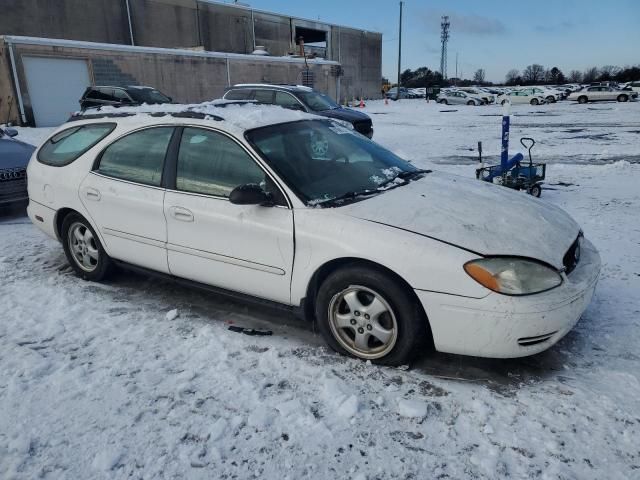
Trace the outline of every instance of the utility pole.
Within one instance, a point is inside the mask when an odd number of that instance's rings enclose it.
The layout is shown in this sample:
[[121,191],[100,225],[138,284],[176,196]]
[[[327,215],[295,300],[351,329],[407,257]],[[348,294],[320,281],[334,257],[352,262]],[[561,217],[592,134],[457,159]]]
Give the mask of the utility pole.
[[401,60],[402,38],[402,23],[403,5],[404,1],[400,1],[399,31],[398,57],[397,83],[397,96],[396,100],[400,100],[401,94],[400,96],[401,73]]
[[456,52],[456,56],[455,73],[456,71],[455,76],[457,80],[458,78],[458,52]]

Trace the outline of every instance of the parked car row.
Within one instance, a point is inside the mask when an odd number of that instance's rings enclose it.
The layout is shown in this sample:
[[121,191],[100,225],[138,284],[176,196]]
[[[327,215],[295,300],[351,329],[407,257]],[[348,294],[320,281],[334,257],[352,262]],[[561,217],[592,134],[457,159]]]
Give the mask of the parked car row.
[[440,104],[469,105],[504,104],[508,102],[512,104],[522,104],[539,105],[553,103],[566,99],[576,101],[582,104],[590,102],[605,100],[623,102],[632,101],[638,99],[638,91],[632,90],[637,87],[640,91],[640,82],[632,82],[628,84],[617,86],[605,84],[583,85],[538,86],[514,87],[455,87],[442,89],[436,99]]

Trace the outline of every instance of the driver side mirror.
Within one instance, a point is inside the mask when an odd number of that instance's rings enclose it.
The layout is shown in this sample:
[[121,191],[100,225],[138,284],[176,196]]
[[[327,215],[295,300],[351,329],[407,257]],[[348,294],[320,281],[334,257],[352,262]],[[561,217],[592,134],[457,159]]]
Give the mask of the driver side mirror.
[[231,203],[239,205],[250,205],[273,206],[273,199],[271,194],[264,191],[258,184],[244,184],[233,189],[230,194],[229,199]]
[[14,137],[18,135],[18,131],[16,129],[12,128],[4,128],[4,132],[7,136],[12,137]]

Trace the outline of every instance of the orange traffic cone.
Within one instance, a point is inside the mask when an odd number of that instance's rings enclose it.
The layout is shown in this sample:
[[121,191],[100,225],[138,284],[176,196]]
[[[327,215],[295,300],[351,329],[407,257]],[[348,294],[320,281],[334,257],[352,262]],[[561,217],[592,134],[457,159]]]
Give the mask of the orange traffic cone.
[[360,97],[359,109],[360,108],[364,108],[365,106],[364,101],[362,97]]

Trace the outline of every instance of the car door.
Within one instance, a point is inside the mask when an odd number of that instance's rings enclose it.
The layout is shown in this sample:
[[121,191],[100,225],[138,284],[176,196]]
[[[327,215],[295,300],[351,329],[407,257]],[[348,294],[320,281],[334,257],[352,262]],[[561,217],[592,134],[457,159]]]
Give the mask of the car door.
[[113,258],[158,271],[168,273],[166,248],[167,230],[163,207],[165,191],[161,184],[165,158],[175,129],[171,126],[156,126],[139,130],[121,137],[109,145],[98,157],[93,169],[80,186],[80,198],[103,237],[108,254]]
[[[281,191],[248,150],[232,137],[222,132],[207,128],[186,126],[182,131],[178,153],[175,157],[175,178],[168,185],[164,206],[168,229],[167,251],[170,272],[174,275],[214,286],[284,303],[290,303],[290,283],[294,249],[293,226],[293,213]],[[276,206],[232,204],[228,198],[233,188],[245,184],[259,184],[274,194]]]

